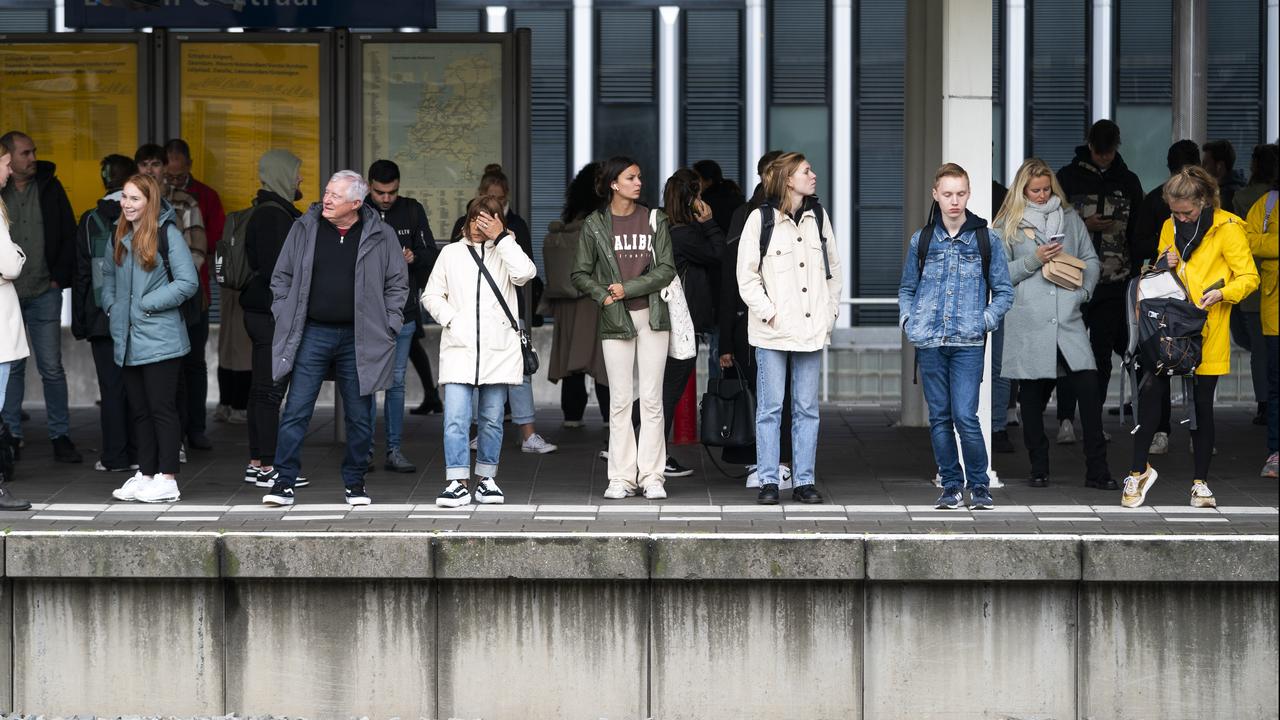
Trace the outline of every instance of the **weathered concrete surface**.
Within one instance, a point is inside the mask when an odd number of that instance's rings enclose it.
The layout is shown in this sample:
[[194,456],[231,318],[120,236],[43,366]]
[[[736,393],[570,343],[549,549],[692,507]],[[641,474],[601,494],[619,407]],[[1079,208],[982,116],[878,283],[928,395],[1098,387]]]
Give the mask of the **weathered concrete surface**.
[[826,535],[821,537],[677,535],[654,535],[651,576],[656,580],[857,580],[863,579],[863,536]]
[[246,717],[270,714],[321,720],[366,716],[376,718],[403,717],[435,717],[436,612],[433,587],[429,581],[393,580],[370,582],[326,581],[322,583],[298,581],[252,581],[233,582],[227,593],[227,711]]
[[866,543],[866,577],[872,580],[899,581],[1078,581],[1081,575],[1080,540],[1075,536],[1019,536],[1014,538],[989,535],[954,535],[938,536],[916,535],[868,536]]
[[1081,717],[1121,720],[1162,720],[1180,718],[1202,720],[1273,719],[1280,716],[1277,676],[1280,648],[1277,638],[1277,584],[1210,583],[1198,584],[1137,583],[1133,584],[1085,584],[1081,593]]
[[861,717],[862,587],[854,582],[661,582],[653,584],[651,679],[652,717],[668,720],[772,720],[776,718],[855,720]]
[[1186,536],[1176,537],[1140,536],[1112,537],[1100,536],[1083,538],[1083,580],[1097,582],[1280,582],[1280,541],[1274,536]]
[[13,618],[13,608],[12,581],[6,578],[0,578],[0,638],[5,639],[0,641],[0,708],[13,708],[12,697],[13,684],[11,680],[13,676],[13,646],[12,642]]
[[439,583],[438,718],[649,718],[646,643],[649,592],[645,583],[617,582],[508,582],[464,581]]
[[648,579],[649,537],[642,535],[495,535],[441,536],[436,542],[435,569],[436,577],[442,579],[635,580]]
[[71,532],[48,533],[34,532],[16,532],[8,536],[4,547],[6,558],[5,569],[8,577],[97,578],[193,578],[214,579],[220,577],[218,537],[215,533]]
[[381,579],[404,578],[430,578],[432,574],[431,534],[381,534],[299,533],[247,534],[231,533],[223,537],[223,573],[226,578],[318,578]]
[[34,578],[13,581],[14,708],[52,716],[93,715],[111,717],[126,715],[207,716],[223,714],[224,662],[223,592],[218,582],[177,580],[115,581],[96,579],[57,580]]
[[1065,583],[1030,584],[1026,583],[868,583],[863,670],[865,720],[991,720],[1009,718],[1076,718],[1076,585]]

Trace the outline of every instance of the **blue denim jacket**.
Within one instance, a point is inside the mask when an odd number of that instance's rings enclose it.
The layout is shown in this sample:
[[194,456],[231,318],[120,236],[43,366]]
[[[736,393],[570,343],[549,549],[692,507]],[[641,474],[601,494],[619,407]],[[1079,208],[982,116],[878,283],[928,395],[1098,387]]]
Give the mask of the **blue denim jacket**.
[[979,346],[985,343],[985,334],[994,330],[1012,305],[1013,292],[1003,245],[994,237],[991,246],[990,271],[991,299],[987,301],[988,278],[983,277],[981,257],[975,230],[987,224],[971,213],[958,238],[950,238],[940,223],[931,228],[933,233],[922,275],[919,271],[917,254],[920,232],[913,234],[905,256],[899,291],[900,325],[910,342],[918,348],[930,348],[944,346]]

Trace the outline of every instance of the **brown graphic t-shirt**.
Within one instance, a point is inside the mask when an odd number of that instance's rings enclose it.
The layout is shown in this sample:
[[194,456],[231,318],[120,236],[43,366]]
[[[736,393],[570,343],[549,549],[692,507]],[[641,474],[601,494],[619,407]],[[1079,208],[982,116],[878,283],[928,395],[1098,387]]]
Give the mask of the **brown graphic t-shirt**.
[[[649,210],[637,205],[631,215],[623,217],[612,215],[613,244],[615,257],[623,281],[633,280],[643,274],[652,263],[652,252],[653,232],[649,224]],[[628,311],[649,308],[648,296],[624,299],[624,305]]]

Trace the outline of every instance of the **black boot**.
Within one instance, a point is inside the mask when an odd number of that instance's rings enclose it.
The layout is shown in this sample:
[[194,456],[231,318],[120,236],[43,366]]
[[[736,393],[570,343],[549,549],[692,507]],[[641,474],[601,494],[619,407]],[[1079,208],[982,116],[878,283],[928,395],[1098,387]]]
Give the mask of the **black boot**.
[[16,441],[12,436],[6,424],[0,423],[0,482],[11,482],[14,478],[16,454]]
[[24,511],[31,509],[31,503],[27,500],[16,497],[10,492],[5,484],[0,484],[0,511],[8,510],[13,511]]

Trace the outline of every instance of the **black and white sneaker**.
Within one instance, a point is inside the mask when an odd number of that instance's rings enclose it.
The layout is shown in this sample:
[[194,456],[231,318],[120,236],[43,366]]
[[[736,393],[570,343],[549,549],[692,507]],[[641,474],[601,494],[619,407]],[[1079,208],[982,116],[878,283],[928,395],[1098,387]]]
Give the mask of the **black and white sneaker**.
[[671,456],[667,456],[664,469],[664,476],[670,478],[686,477],[693,474],[693,470],[682,465]]
[[269,493],[263,497],[263,504],[270,506],[290,506],[294,504],[294,489],[282,482],[276,482]]
[[471,495],[466,485],[457,480],[451,480],[441,494],[437,497],[435,502],[437,506],[444,507],[462,507],[471,503]]
[[259,487],[269,488],[274,486],[278,480],[278,471],[273,468],[270,472],[264,472],[260,469],[256,469],[256,479],[253,483]]
[[310,481],[306,478],[300,476],[295,479],[294,486],[296,488],[300,488],[305,487],[310,485]]
[[364,485],[359,485],[346,488],[345,493],[345,500],[348,505],[353,506],[366,506],[371,504],[372,500],[365,490]]
[[494,479],[485,477],[480,479],[475,492],[475,501],[481,504],[502,504],[506,501],[504,495]]
[[[246,465],[244,472],[243,481],[248,484],[252,484],[257,485],[260,474],[260,468],[252,465]],[[269,484],[259,487],[269,487]]]

